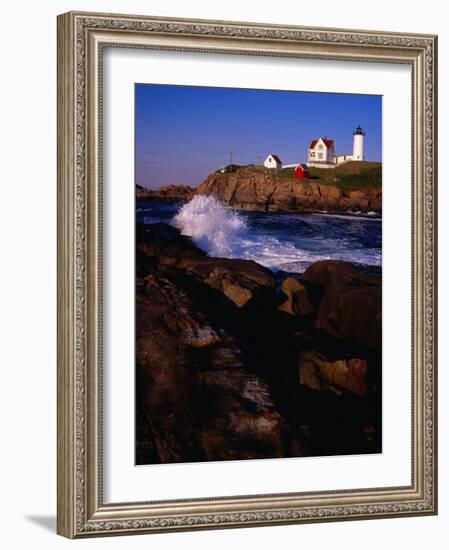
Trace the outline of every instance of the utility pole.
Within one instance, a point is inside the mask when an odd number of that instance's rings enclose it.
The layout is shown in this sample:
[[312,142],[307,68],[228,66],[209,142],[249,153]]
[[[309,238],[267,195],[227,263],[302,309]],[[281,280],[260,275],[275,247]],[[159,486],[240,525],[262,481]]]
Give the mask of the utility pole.
[[236,153],[235,151],[231,151],[227,153],[230,155],[230,164],[233,164],[233,154],[237,154]]

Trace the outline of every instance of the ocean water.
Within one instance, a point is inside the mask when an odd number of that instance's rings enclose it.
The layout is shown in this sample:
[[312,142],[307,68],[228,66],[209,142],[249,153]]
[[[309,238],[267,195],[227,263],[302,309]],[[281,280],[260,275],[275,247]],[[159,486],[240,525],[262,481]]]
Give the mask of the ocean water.
[[311,213],[266,213],[237,211],[223,206],[212,197],[196,196],[187,204],[160,202],[137,203],[136,220],[147,224],[159,222],[168,223],[178,228],[182,233],[191,237],[196,244],[211,256],[232,258],[251,259],[274,271],[303,272],[311,263],[326,259],[335,259],[348,261],[368,267],[380,267],[382,260],[382,219],[374,215]]

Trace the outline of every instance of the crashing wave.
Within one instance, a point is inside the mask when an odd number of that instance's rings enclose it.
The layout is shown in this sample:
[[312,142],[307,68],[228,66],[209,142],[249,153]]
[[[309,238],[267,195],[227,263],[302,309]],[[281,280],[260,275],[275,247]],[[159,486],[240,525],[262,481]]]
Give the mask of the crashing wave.
[[[259,216],[266,221],[279,219],[276,214],[255,214],[247,217],[229,208],[224,207],[221,203],[211,196],[197,195],[188,203],[184,205],[171,221],[183,234],[191,237],[195,244],[212,256],[252,260],[274,271],[281,270],[292,272],[302,272],[310,265],[318,260],[337,259],[367,265],[381,265],[381,248],[354,247],[348,239],[349,225],[346,229],[346,224],[356,219],[363,223],[363,217],[354,215],[306,214],[297,216],[290,214],[286,216],[281,215],[282,223],[273,230],[273,225],[268,228],[265,224],[255,222]],[[332,220],[337,221],[341,224],[339,228],[326,226]],[[369,222],[378,220],[370,217]]]
[[239,234],[244,230],[246,225],[245,220],[241,215],[225,207],[213,197],[201,195],[197,195],[193,199],[183,206],[177,215],[173,218],[173,224],[185,235],[190,236],[197,245],[209,254],[213,256],[226,256],[233,254],[233,248],[239,239]]

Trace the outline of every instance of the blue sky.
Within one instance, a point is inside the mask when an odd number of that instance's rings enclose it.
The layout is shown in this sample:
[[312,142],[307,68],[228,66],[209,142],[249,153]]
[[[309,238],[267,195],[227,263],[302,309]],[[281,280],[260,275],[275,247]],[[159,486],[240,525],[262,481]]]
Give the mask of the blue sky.
[[230,161],[230,151],[234,152],[232,161],[238,164],[261,164],[268,153],[277,154],[285,164],[306,161],[307,147],[312,139],[325,136],[335,140],[337,154],[352,154],[352,131],[360,124],[366,132],[365,143],[365,159],[371,161],[381,161],[382,96],[222,88],[135,84],[136,183],[153,188],[169,184],[188,184],[196,187],[207,175]]

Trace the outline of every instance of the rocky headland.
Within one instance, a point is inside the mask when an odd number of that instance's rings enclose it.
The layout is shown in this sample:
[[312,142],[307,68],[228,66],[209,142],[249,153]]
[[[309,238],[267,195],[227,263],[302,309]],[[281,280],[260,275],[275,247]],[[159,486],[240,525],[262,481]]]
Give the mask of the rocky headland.
[[[308,179],[296,179],[291,171],[285,170],[279,171],[266,169],[262,167],[248,166],[229,173],[217,172],[209,175],[205,181],[198,186],[195,194],[211,195],[228,205],[239,209],[256,211],[295,212],[314,212],[318,211],[341,212],[356,211],[381,213],[382,207],[381,177],[370,173],[370,167],[357,173],[361,167],[342,166],[338,168],[314,170],[319,174]],[[354,165],[359,163],[348,163]],[[346,171],[342,172],[343,167]]]
[[312,168],[310,179],[295,179],[293,169],[285,169],[280,171],[267,169],[262,166],[235,166],[232,171],[217,171],[211,174],[196,188],[183,185],[170,185],[154,190],[138,187],[136,193],[137,201],[150,201],[154,200],[180,202],[186,202],[197,194],[212,196],[224,203],[235,208],[252,211],[277,212],[314,212],[318,211],[339,212],[374,212],[381,215],[382,210],[381,163],[349,162],[332,169],[324,169]]
[[380,452],[381,445],[381,279],[349,263],[337,261],[322,261],[312,264],[303,275],[284,273],[275,277],[271,271],[252,261],[210,257],[176,229],[166,224],[141,225],[137,224],[136,294],[137,464]]

